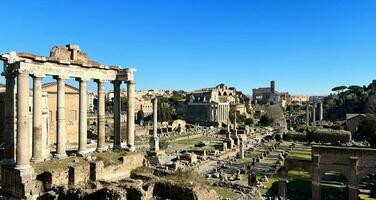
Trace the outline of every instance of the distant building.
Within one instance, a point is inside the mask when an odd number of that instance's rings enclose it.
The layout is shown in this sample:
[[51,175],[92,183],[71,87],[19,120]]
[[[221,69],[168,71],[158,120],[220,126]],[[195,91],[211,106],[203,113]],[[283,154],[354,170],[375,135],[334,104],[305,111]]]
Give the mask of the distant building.
[[290,100],[292,104],[301,105],[304,103],[305,103],[309,102],[310,98],[310,96],[298,95],[291,95],[290,98]]
[[153,105],[151,99],[147,99],[141,98],[137,97],[139,98],[136,98],[135,105],[135,113],[138,113],[141,109],[143,112],[145,117],[146,116],[151,115],[153,112]]
[[253,89],[252,92],[253,102],[256,104],[268,104],[281,105],[282,107],[286,107],[290,102],[290,94],[287,92],[282,92],[280,93],[276,91],[276,86],[275,81],[271,81],[270,86],[270,87],[261,88]]
[[[238,110],[244,112],[246,106],[240,106],[240,104],[243,104],[248,101],[248,97],[240,92],[236,91],[236,89],[232,87],[228,87],[223,84],[221,84],[215,87],[197,90],[187,94],[187,105],[185,113],[185,118],[188,123],[198,123],[204,125],[217,125],[222,126],[222,124],[227,124],[229,121],[230,106],[233,105],[233,109]],[[181,110],[180,108],[177,110]]]
[[[65,84],[65,111],[66,127],[67,143],[75,145],[78,144],[79,121],[79,91],[77,88],[67,84]],[[43,92],[47,93],[48,105],[48,116],[49,121],[48,130],[48,144],[52,144],[56,143],[56,139],[57,135],[56,131],[57,129],[57,120],[56,122],[57,116],[57,82],[51,82],[53,83],[44,84],[42,87]]]
[[358,127],[360,123],[366,116],[365,114],[352,113],[350,114],[346,114],[346,129],[352,133],[356,133],[358,131]]
[[96,110],[95,100],[97,99],[97,94],[94,92],[88,92],[88,111],[91,112],[95,112]]

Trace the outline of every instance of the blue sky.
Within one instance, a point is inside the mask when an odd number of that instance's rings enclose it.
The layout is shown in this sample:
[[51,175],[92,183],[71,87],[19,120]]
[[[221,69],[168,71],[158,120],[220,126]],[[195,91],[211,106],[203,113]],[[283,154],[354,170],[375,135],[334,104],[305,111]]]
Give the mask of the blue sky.
[[[16,51],[21,52],[31,52],[47,56],[52,46],[72,43],[77,44],[93,59],[109,65],[132,66],[137,68],[137,89],[179,89],[190,90],[213,86],[223,82],[250,94],[252,88],[268,86],[270,80],[275,79],[278,91],[288,91],[293,94],[321,95],[329,93],[331,88],[338,85],[369,84],[376,76],[376,1],[368,0],[356,1],[342,0],[184,0],[84,1],[67,0],[63,1],[5,1],[1,3],[0,52]],[[95,84],[91,82],[91,89],[95,89]],[[0,78],[0,82],[4,82],[4,78]]]

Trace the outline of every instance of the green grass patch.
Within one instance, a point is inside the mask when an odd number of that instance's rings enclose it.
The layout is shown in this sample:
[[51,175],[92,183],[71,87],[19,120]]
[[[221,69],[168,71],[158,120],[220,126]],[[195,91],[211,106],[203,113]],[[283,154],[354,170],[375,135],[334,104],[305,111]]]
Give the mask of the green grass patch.
[[305,160],[310,161],[311,159],[311,151],[306,151],[299,150],[295,151],[291,151],[288,156],[287,159],[298,160]]
[[235,199],[239,198],[239,195],[233,191],[227,188],[219,187],[214,187],[212,188],[216,191],[219,196],[225,199],[227,198],[232,200]]

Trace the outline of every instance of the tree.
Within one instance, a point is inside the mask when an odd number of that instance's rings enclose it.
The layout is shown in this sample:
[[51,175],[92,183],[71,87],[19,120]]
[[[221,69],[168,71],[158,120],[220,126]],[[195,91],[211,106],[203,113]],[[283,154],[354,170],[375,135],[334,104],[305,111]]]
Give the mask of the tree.
[[247,118],[245,121],[245,125],[252,125],[253,123],[253,119],[251,118]]
[[363,87],[355,85],[351,85],[353,86],[349,86],[348,89],[352,91],[352,92],[359,93],[363,91]]
[[371,147],[376,147],[376,115],[374,114],[368,114],[360,123],[358,127],[358,132],[360,136],[360,140],[361,139],[368,141],[370,143]]
[[274,119],[265,114],[263,115],[262,115],[259,122],[261,126],[270,126],[274,123]]
[[331,90],[334,92],[337,92],[338,94],[342,92],[347,89],[347,86],[337,86],[339,87],[335,87]]

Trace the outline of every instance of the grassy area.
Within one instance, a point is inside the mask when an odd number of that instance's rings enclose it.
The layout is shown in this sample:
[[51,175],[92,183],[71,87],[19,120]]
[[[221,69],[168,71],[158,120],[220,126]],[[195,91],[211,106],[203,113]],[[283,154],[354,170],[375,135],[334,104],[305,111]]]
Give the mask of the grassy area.
[[[52,171],[63,169],[68,169],[69,166],[74,165],[78,165],[88,163],[88,162],[81,157],[67,157],[69,158],[61,159],[51,160],[39,163],[36,163],[32,164],[36,171],[45,171],[54,170]],[[76,158],[78,161],[76,164],[74,161]]]
[[203,137],[200,137],[188,139],[177,141],[173,141],[169,143],[172,144],[183,145],[188,146],[193,146],[198,143],[203,142],[208,142],[218,140],[217,138],[205,136],[201,136]]
[[376,189],[374,186],[374,185],[376,181],[376,176],[374,175],[369,175],[371,176],[367,176],[361,179],[359,185],[360,190],[359,193],[359,198],[363,200],[376,200]]
[[217,193],[220,197],[225,198],[231,199],[231,200],[239,198],[239,195],[233,191],[227,188],[219,187],[213,187],[213,188]]
[[116,164],[120,164],[119,158],[122,156],[126,156],[127,155],[132,154],[132,152],[127,152],[121,151],[117,152],[107,151],[109,152],[94,153],[93,152],[92,157],[96,157],[98,161],[103,161],[105,167],[108,166]]
[[295,150],[297,151],[291,151],[288,156],[287,159],[300,160],[306,160],[310,161],[311,159],[311,151]]

